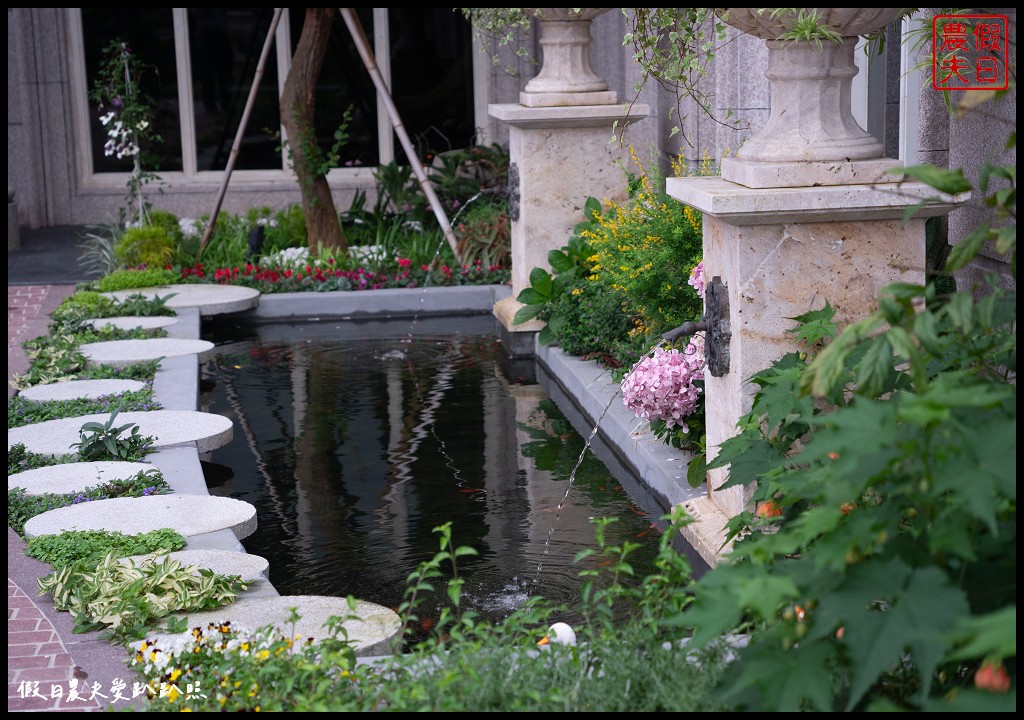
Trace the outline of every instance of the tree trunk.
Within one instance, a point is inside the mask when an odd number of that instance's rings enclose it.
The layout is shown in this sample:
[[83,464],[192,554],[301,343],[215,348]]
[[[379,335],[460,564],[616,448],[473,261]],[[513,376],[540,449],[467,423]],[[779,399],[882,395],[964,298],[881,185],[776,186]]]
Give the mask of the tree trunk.
[[308,247],[314,251],[318,244],[347,251],[347,245],[325,175],[319,173],[322,155],[316,151],[315,120],[315,89],[327,49],[332,23],[338,8],[307,8],[303,29],[292,60],[291,68],[284,84],[281,100],[281,120],[286,133],[294,170],[299,182],[308,234]]

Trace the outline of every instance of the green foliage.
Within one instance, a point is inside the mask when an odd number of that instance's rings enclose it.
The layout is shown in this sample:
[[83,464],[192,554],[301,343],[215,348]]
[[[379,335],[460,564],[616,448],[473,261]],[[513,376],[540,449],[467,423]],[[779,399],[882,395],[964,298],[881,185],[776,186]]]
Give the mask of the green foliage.
[[115,248],[115,253],[120,264],[130,268],[165,268],[171,261],[174,256],[176,244],[173,237],[164,227],[156,225],[145,225],[127,228]]
[[709,96],[700,86],[700,79],[705,76],[719,46],[725,42],[727,26],[717,21],[713,8],[631,8],[622,10],[628,24],[622,45],[632,48],[633,56],[642,73],[634,88],[638,97],[645,84],[653,80],[676,97],[674,117],[678,124],[671,133],[676,134],[685,116],[681,111],[684,100],[692,100],[709,116],[714,117]]
[[49,510],[95,500],[122,497],[137,497],[170,493],[171,489],[160,472],[154,469],[141,472],[130,478],[102,483],[84,488],[81,492],[63,493],[46,493],[39,495],[30,495],[21,487],[10,488],[8,503],[9,526],[20,535],[24,533],[24,523],[33,517]]
[[197,566],[187,566],[168,557],[144,560],[137,566],[131,560],[120,560],[111,552],[93,569],[88,571],[73,565],[62,566],[38,581],[41,595],[50,594],[57,610],[67,610],[74,616],[75,632],[104,630],[107,638],[114,642],[123,643],[131,639],[144,637],[153,620],[181,611],[187,612],[204,610],[232,603],[247,586],[238,576],[223,576]]
[[85,368],[85,357],[78,349],[76,338],[70,334],[50,334],[22,343],[30,366],[25,374],[14,373],[10,382],[15,389],[22,389],[36,384],[56,382],[62,378],[74,378]]
[[[586,609],[587,623],[576,630],[583,641],[576,647],[552,645],[539,652],[535,643],[549,623],[552,610],[534,598],[497,625],[478,622],[469,614],[451,614],[430,639],[416,644],[408,652],[390,655],[372,664],[358,664],[336,618],[331,620],[332,639],[315,643],[296,644],[294,635],[265,628],[256,633],[244,633],[227,625],[194,629],[194,640],[185,648],[169,648],[151,640],[136,654],[133,666],[151,687],[175,677],[179,688],[198,683],[206,692],[151,699],[149,710],[234,711],[327,711],[454,712],[472,708],[475,712],[600,711],[729,711],[711,692],[726,668],[723,647],[693,652],[679,642],[673,623],[690,601],[690,569],[685,557],[672,549],[673,538],[686,519],[676,514],[659,547],[658,573],[639,583],[619,583],[631,575],[632,544],[612,545],[605,540],[613,519],[595,522],[596,549],[577,558],[591,567],[581,600]],[[450,523],[435,529],[440,539],[440,552],[411,575],[401,611],[409,628],[416,603],[428,592],[447,592],[457,606],[461,588],[454,567],[456,558],[473,553],[469,548],[452,546]],[[611,608],[626,601],[636,609],[626,622],[612,621]],[[451,564],[452,578],[445,582],[441,572]],[[611,582],[596,582],[600,574],[611,575]]]
[[77,461],[77,456],[72,454],[53,456],[34,453],[28,451],[23,443],[17,443],[8,448],[8,460],[9,476],[18,473],[33,469]]
[[[600,216],[601,207],[599,201],[591,197],[584,203],[584,220],[577,224],[566,245],[559,249],[551,250],[548,255],[548,263],[551,268],[551,274],[543,268],[534,268],[530,274],[530,287],[522,289],[516,299],[524,305],[514,316],[514,324],[520,324],[535,318],[548,321],[548,326],[540,332],[539,338],[542,344],[550,344],[559,338],[549,326],[556,314],[552,310],[565,294],[571,294],[580,281],[588,276],[591,271],[591,260],[592,250],[585,239],[585,231],[591,228]],[[559,321],[555,319],[556,328]]]
[[185,548],[185,540],[176,530],[165,528],[143,533],[128,535],[117,531],[99,530],[68,530],[55,535],[43,535],[27,539],[27,555],[49,564],[56,569],[71,566],[87,569],[93,568],[109,555],[118,558],[130,557],[135,555],[168,553]]
[[468,205],[466,211],[453,228],[458,239],[459,256],[464,264],[478,263],[485,266],[511,267],[511,226],[506,203],[497,204],[486,202]]
[[8,408],[8,429],[29,424],[68,417],[75,417],[106,412],[145,411],[162,409],[154,400],[151,386],[137,391],[132,391],[91,399],[79,398],[64,400],[36,401],[26,399],[19,395],[9,399]]
[[138,270],[125,269],[116,271],[105,276],[98,281],[97,288],[100,292],[108,292],[132,289],[139,289],[174,284],[179,279],[177,274],[162,267],[157,267]]
[[[334,132],[332,147],[325,153],[320,148],[314,127],[303,126],[298,111],[294,116],[295,125],[302,127],[299,139],[299,154],[309,176],[314,179],[326,176],[332,168],[337,167],[340,160],[340,152],[349,139],[348,128],[352,120],[353,106],[349,106],[343,112],[341,122]],[[296,158],[294,149],[289,141],[281,138],[280,132],[274,132],[271,136],[282,143],[278,150],[285,149],[290,165],[294,165]]]
[[[736,542],[729,563],[718,567],[697,584],[697,600],[683,618],[701,642],[740,628],[754,633],[727,682],[728,699],[760,711],[914,709],[971,711],[1015,707],[1015,688],[1003,699],[969,687],[979,668],[1015,658],[1016,568],[1016,292],[992,287],[986,295],[955,293],[940,302],[934,286],[893,284],[880,291],[878,311],[846,328],[816,354],[789,354],[752,379],[759,388],[750,414],[739,422],[740,434],[724,443],[711,467],[730,467],[726,486],[748,486],[756,503],[772,503],[780,515],[743,513],[729,523]],[[954,264],[967,263],[976,253],[975,236],[1004,240],[1003,249],[1015,258],[1015,224],[983,225],[953,250]],[[797,336],[820,346],[830,332],[831,308],[802,317]],[[960,189],[959,174],[912,169],[906,171],[944,191]],[[1016,216],[1014,194],[988,188],[993,206],[1005,209],[1004,222]],[[1001,174],[1012,186],[1012,170]]]
[[90,225],[85,227],[79,237],[79,263],[86,272],[100,277],[114,271],[118,266],[118,261],[115,249],[123,233],[124,229],[119,222],[111,220],[105,225]]
[[[71,448],[77,448],[77,454],[82,461],[136,461],[142,459],[153,442],[153,437],[141,436],[139,426],[131,422],[114,428],[114,422],[119,412],[115,410],[105,423],[92,421],[84,423],[80,430],[80,442],[72,444]],[[127,430],[129,435],[121,437]]]

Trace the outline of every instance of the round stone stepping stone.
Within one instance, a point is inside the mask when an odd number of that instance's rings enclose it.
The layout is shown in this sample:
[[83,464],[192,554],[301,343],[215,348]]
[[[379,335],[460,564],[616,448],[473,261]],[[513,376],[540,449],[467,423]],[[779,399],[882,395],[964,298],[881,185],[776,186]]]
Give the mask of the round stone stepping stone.
[[[233,424],[231,419],[218,414],[179,410],[158,410],[154,411],[133,411],[119,413],[114,421],[115,427],[131,423],[138,425],[141,436],[153,436],[153,449],[196,442],[198,452],[203,453],[212,451],[228,443],[233,436]],[[101,413],[76,417],[51,420],[8,429],[8,448],[22,442],[28,451],[42,455],[56,456],[73,453],[72,444],[80,442],[80,429],[86,422],[98,422],[104,424],[110,419],[110,414]]]
[[218,496],[173,494],[142,497],[125,497],[91,501],[48,511],[25,521],[25,538],[57,534],[72,530],[105,530],[136,534],[171,527],[185,537],[231,528],[239,540],[253,533],[257,527],[256,508],[247,502]]
[[[211,610],[178,614],[177,618],[187,618],[189,633],[152,635],[148,638],[166,644],[180,637],[191,638],[191,629],[196,627],[205,628],[211,623],[219,624],[228,622],[239,631],[252,633],[269,624],[286,636],[300,635],[302,639],[312,638],[316,641],[330,636],[325,625],[329,617],[355,617],[341,623],[353,644],[357,656],[371,656],[387,654],[393,650],[391,643],[400,633],[401,621],[397,613],[385,607],[365,601],[356,600],[354,609],[350,608],[346,598],[307,595],[248,598],[243,593],[235,603]],[[301,619],[294,625],[288,620],[291,608],[296,608]]]
[[171,338],[149,338],[108,341],[82,344],[78,349],[87,359],[89,365],[107,365],[120,368],[139,362],[193,354],[197,355],[200,363],[205,361],[212,353],[215,346],[212,342],[202,340]]
[[235,551],[202,549],[204,550],[182,550],[169,553],[137,555],[122,559],[122,562],[130,560],[137,566],[142,562],[152,559],[162,559],[167,556],[187,566],[195,565],[222,575],[239,575],[244,580],[253,580],[258,579],[265,574],[269,567],[269,561],[262,557]]
[[9,490],[16,487],[22,487],[28,495],[42,495],[48,493],[66,494],[80,491],[113,481],[130,479],[139,473],[158,469],[153,464],[112,461],[97,461],[93,462],[69,463],[38,468],[11,475],[8,482]]
[[136,392],[145,388],[145,383],[133,380],[111,379],[97,379],[93,380],[73,380],[32,386],[19,392],[20,397],[37,402],[78,399],[92,399],[129,392]]
[[121,301],[133,294],[140,294],[148,298],[172,296],[166,301],[166,306],[172,309],[197,308],[203,317],[243,311],[253,308],[258,304],[260,293],[255,289],[229,285],[203,284],[180,284],[141,289],[133,289],[109,292],[103,294],[116,300]]
[[179,323],[179,318],[170,316],[116,316],[114,317],[92,319],[88,322],[94,329],[99,330],[107,326],[112,326],[117,329],[129,331],[130,330],[142,329],[148,331],[155,331]]

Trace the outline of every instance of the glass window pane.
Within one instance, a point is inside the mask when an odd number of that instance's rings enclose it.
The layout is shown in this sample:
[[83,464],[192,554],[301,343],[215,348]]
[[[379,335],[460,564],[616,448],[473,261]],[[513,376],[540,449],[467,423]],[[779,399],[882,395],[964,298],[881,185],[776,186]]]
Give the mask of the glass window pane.
[[[337,130],[347,108],[352,108],[352,120],[348,128],[349,140],[339,151],[341,166],[376,166],[379,162],[376,95],[373,83],[361,60],[353,40],[339,12],[335,16],[328,47],[316,90],[315,122],[318,143],[324,154],[329,153]],[[290,8],[293,53],[300,37],[305,16],[305,8]],[[372,44],[373,34],[372,8],[356,8],[363,30]]]
[[[91,91],[104,57],[104,49],[115,40],[125,42],[138,59],[150,67],[140,80],[142,95],[149,99],[155,108],[152,123],[162,142],[145,144],[141,149],[142,168],[148,172],[178,171],[182,169],[179,111],[175,62],[172,8],[120,8],[116,10],[81,8],[88,84],[87,91]],[[106,128],[99,122],[100,112],[95,103],[90,103],[90,130],[94,172],[130,172],[134,164],[131,156],[120,159],[105,155],[104,146],[108,139]]]
[[[467,147],[473,143],[475,132],[473,101],[472,52],[471,27],[457,8],[389,8],[389,25],[391,45],[392,94],[397,108],[414,147],[422,161],[429,152],[439,152]],[[400,164],[408,163],[400,145],[396,142],[396,155]]]
[[[200,171],[225,169],[251,87],[273,15],[273,8],[190,8],[188,12],[193,100],[197,153],[197,166]],[[258,91],[235,164],[235,169],[282,169],[279,142],[275,136],[280,126],[277,62],[273,48],[265,64]]]

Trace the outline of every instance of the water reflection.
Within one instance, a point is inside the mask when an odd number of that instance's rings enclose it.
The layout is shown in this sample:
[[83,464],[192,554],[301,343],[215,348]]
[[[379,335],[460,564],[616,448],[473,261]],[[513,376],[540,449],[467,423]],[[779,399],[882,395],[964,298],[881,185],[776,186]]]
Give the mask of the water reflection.
[[504,350],[489,332],[459,320],[460,332],[421,320],[413,338],[406,323],[385,337],[379,323],[313,324],[248,328],[210,327],[209,337],[219,343],[219,353],[205,370],[216,383],[208,410],[235,420],[235,440],[212,454],[211,461],[230,468],[234,475],[212,488],[210,493],[246,500],[257,507],[259,528],[245,543],[248,551],[270,559],[270,579],[281,594],[351,595],[390,607],[399,606],[409,575],[439,550],[435,527],[452,520],[455,544],[475,547],[480,556],[460,558],[460,575],[466,578],[464,605],[498,621],[532,594],[574,607],[580,594],[579,566],[572,561],[579,550],[593,546],[593,517],[618,517],[609,534],[612,544],[630,540],[642,545],[633,562],[641,576],[657,548],[658,532],[651,527],[655,519],[637,507],[601,462],[588,452],[547,547],[548,536],[584,442],[539,385],[510,382],[500,369]]

